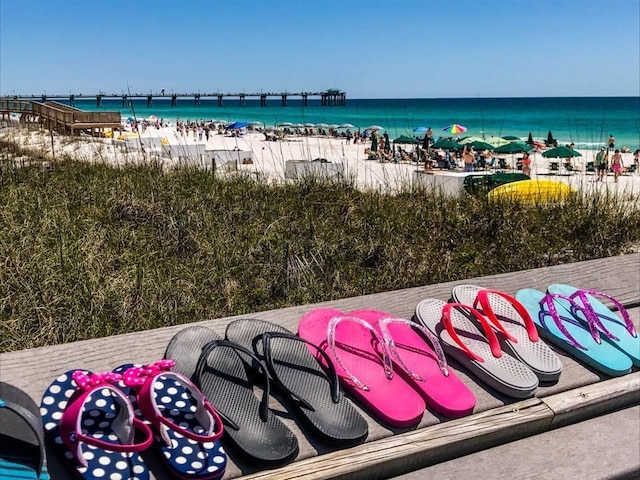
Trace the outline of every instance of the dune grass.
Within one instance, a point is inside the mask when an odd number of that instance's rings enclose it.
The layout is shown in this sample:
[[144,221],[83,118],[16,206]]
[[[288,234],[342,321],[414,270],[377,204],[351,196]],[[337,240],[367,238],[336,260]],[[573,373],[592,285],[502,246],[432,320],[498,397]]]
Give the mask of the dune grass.
[[18,167],[6,159],[18,153],[4,142],[0,171],[0,351],[11,351],[295,305],[621,254],[640,243],[640,207],[638,202],[613,196],[577,196],[560,204],[528,205],[510,202],[489,203],[485,195],[447,198],[411,186],[397,196],[358,190],[348,181],[337,183],[309,179],[287,184],[274,184],[242,176],[221,179],[202,169],[184,168],[166,170],[153,163],[122,167],[66,160],[47,171],[37,162]]

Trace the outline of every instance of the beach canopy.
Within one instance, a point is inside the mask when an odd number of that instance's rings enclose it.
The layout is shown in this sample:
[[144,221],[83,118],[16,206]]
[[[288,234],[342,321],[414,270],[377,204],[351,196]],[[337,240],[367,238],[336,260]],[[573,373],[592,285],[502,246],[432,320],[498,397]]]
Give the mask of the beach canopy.
[[509,143],[498,147],[493,150],[497,153],[521,153],[528,152],[533,148],[525,144],[518,142],[511,142]]
[[414,138],[403,135],[393,140],[393,143],[400,144],[416,144],[420,143]]
[[461,145],[459,143],[452,140],[445,139],[441,139],[431,145],[431,148],[438,148],[448,150],[461,148]]
[[548,150],[542,153],[542,156],[546,158],[563,158],[580,157],[581,155],[580,153],[568,147],[564,146],[560,146]]
[[448,133],[454,134],[463,133],[467,131],[467,129],[465,126],[458,124],[452,124],[443,128],[442,131]]
[[489,143],[482,141],[474,141],[466,144],[472,146],[474,150],[478,151],[489,150],[494,150],[495,147]]
[[248,124],[250,123],[246,122],[237,121],[230,124],[226,125],[225,129],[231,129],[233,130],[245,128],[250,125]]

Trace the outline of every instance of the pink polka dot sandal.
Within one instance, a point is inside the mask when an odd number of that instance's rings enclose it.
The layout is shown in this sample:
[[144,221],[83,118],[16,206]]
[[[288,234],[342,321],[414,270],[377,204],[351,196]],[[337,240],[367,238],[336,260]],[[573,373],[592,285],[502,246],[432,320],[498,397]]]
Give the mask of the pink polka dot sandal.
[[[129,399],[115,384],[121,379],[120,375],[110,372],[94,374],[83,370],[72,370],[58,377],[43,394],[40,410],[47,440],[70,468],[82,479],[145,480],[149,478],[149,470],[138,453],[151,445],[153,437],[149,427],[135,417],[133,407]],[[139,443],[133,443],[136,436],[140,439]]]
[[129,397],[136,411],[136,416],[149,424],[155,435],[155,443],[173,478],[187,479],[212,480],[221,478],[225,472],[227,456],[220,442],[223,432],[223,424],[219,415],[197,387],[184,375],[171,370],[174,365],[173,360],[159,360],[153,364],[144,366],[128,364],[118,367],[114,371],[122,376],[119,386]]

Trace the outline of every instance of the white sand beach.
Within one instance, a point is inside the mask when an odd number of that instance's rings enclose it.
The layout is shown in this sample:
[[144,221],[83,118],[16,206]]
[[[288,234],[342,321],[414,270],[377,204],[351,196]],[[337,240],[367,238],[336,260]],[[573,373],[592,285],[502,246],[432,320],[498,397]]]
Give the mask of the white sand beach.
[[[9,139],[42,153],[42,158],[59,159],[65,156],[83,161],[102,162],[119,165],[153,159],[161,161],[168,166],[183,162],[199,164],[203,161],[201,154],[217,152],[232,161],[219,170],[225,172],[230,165],[234,171],[246,172],[273,181],[284,181],[287,162],[292,160],[305,161],[322,159],[331,164],[341,165],[345,176],[353,181],[358,188],[366,189],[370,188],[392,192],[414,182],[420,182],[432,175],[445,177],[457,180],[467,175],[459,168],[454,171],[434,169],[426,173],[422,163],[408,162],[384,162],[369,160],[366,151],[371,143],[347,143],[345,139],[332,138],[325,136],[300,136],[288,135],[280,140],[266,140],[264,133],[248,131],[238,136],[215,133],[201,140],[192,132],[188,135],[180,136],[175,126],[149,127],[140,135],[125,132],[126,140],[85,136],[70,137],[43,130],[27,129],[19,126],[18,122],[11,122],[0,130],[0,138]],[[612,173],[608,174],[603,182],[596,182],[596,173],[585,171],[587,163],[594,161],[597,151],[579,150],[582,156],[572,159],[573,171],[568,171],[563,167],[564,159],[545,159],[539,151],[532,153],[532,178],[546,178],[564,182],[577,189],[589,191],[604,191],[633,198],[640,198],[640,172],[621,174],[616,184]],[[515,168],[517,155],[508,154],[499,156],[507,161],[507,172],[519,172]],[[633,153],[623,153],[623,160],[625,168],[633,164]],[[550,171],[551,162],[559,162],[559,171]],[[409,153],[415,147],[403,145]],[[251,158],[251,162],[242,162],[246,158]]]

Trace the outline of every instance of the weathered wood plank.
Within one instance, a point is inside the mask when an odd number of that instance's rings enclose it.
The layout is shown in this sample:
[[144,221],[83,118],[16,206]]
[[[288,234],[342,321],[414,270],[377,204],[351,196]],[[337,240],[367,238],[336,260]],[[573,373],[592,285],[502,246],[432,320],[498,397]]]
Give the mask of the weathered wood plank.
[[625,406],[640,404],[640,372],[636,371],[624,376],[610,379],[561,393],[542,398],[543,402],[555,413],[551,427],[555,428],[578,422]]
[[447,422],[416,431],[400,434],[378,441],[304,460],[277,470],[267,471],[242,477],[243,480],[253,479],[257,480],[264,479],[274,480],[373,479],[385,478],[473,452],[510,440],[521,438],[547,429],[551,423],[553,412],[537,399],[529,399],[468,417]]
[[[76,368],[85,368],[92,371],[108,370],[124,363],[149,363],[162,357],[169,339],[185,325],[179,325],[154,330],[22,351],[0,354],[0,378],[26,390],[38,404],[42,394],[50,382],[62,372]],[[640,305],[640,253],[611,258],[465,280],[464,283],[472,283],[514,293],[521,288],[529,287],[544,289],[548,284],[558,282],[572,284],[606,291],[628,305]],[[449,282],[442,284],[432,285],[262,312],[240,316],[268,320],[295,331],[300,317],[314,308],[329,306],[345,311],[364,308],[377,308],[402,317],[410,317],[417,303],[424,298],[448,299],[452,287],[463,282]],[[601,381],[605,378],[560,352],[565,369],[558,384],[538,388],[537,397],[544,397]],[[476,414],[514,404],[514,400],[504,397],[477,383],[475,379],[453,363],[452,368],[473,391],[477,398]],[[306,437],[298,423],[287,414],[284,407],[272,398],[271,407],[283,413],[283,420],[300,440],[300,453],[296,462],[322,455],[336,453]],[[405,432],[391,429],[363,413],[369,425],[368,445],[377,450],[376,441],[398,437]],[[449,426],[451,422],[439,423],[443,420],[427,410],[415,433],[431,426]],[[223,334],[227,324],[239,316],[206,320],[198,323]],[[251,467],[230,461],[225,479],[251,473]],[[52,464],[50,469],[53,479],[66,478],[67,471]],[[156,478],[163,478],[161,469],[156,469]],[[633,317],[637,322],[638,310],[634,309]]]

